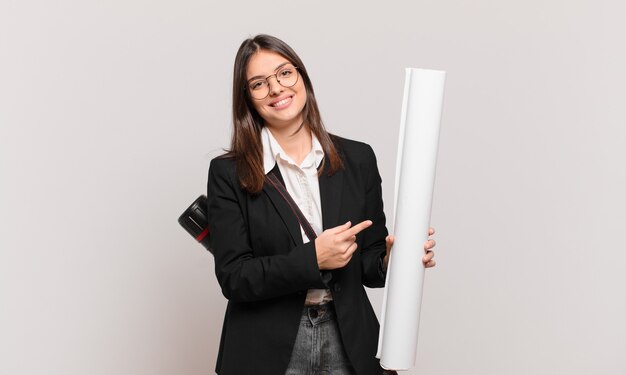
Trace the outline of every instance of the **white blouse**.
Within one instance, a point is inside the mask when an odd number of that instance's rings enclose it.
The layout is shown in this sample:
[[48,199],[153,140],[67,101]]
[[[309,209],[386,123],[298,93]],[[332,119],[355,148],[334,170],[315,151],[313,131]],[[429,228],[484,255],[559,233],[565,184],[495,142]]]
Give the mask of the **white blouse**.
[[[321,203],[317,169],[324,156],[323,150],[317,138],[312,133],[312,149],[299,166],[285,152],[268,129],[264,127],[261,132],[263,151],[264,173],[269,173],[277,163],[285,183],[285,187],[311,225],[317,236],[323,231],[322,220]],[[333,299],[329,289],[309,289],[306,296],[305,305],[317,305],[326,303]],[[301,227],[303,244],[310,241]]]

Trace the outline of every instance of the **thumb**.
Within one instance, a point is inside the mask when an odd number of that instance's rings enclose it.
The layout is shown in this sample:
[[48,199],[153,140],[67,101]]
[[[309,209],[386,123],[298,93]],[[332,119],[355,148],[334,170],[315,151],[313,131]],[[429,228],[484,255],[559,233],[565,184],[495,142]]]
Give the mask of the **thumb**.
[[389,254],[393,245],[395,239],[394,236],[390,235],[388,235],[385,240],[386,244],[386,248],[387,254]]

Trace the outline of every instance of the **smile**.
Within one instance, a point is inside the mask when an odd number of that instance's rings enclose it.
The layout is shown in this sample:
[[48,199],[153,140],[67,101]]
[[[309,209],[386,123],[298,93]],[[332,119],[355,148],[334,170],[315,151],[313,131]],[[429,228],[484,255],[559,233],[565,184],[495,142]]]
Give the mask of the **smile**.
[[287,107],[291,103],[293,96],[290,96],[279,100],[275,102],[270,103],[270,106],[275,109],[282,109]]

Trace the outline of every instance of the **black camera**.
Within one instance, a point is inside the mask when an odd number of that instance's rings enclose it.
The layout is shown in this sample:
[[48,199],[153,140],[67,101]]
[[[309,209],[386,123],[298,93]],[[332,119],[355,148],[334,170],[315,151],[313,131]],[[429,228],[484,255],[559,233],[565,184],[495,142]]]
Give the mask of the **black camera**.
[[210,237],[210,231],[208,226],[207,211],[207,198],[205,195],[201,195],[188,207],[178,219],[179,224],[211,253],[213,253],[209,243]]

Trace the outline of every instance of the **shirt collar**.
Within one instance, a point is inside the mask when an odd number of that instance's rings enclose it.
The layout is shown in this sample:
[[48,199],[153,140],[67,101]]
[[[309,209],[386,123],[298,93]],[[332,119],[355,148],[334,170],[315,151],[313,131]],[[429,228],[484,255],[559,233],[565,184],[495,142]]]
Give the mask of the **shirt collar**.
[[[263,157],[264,173],[267,174],[274,168],[278,157],[290,163],[295,165],[295,162],[284,151],[275,138],[267,128],[268,127],[263,127],[261,131],[261,138],[263,149]],[[324,155],[323,149],[315,135],[311,132],[312,142],[312,148],[310,152],[304,160],[303,165],[309,158],[314,157],[315,167],[317,168],[323,159]]]

